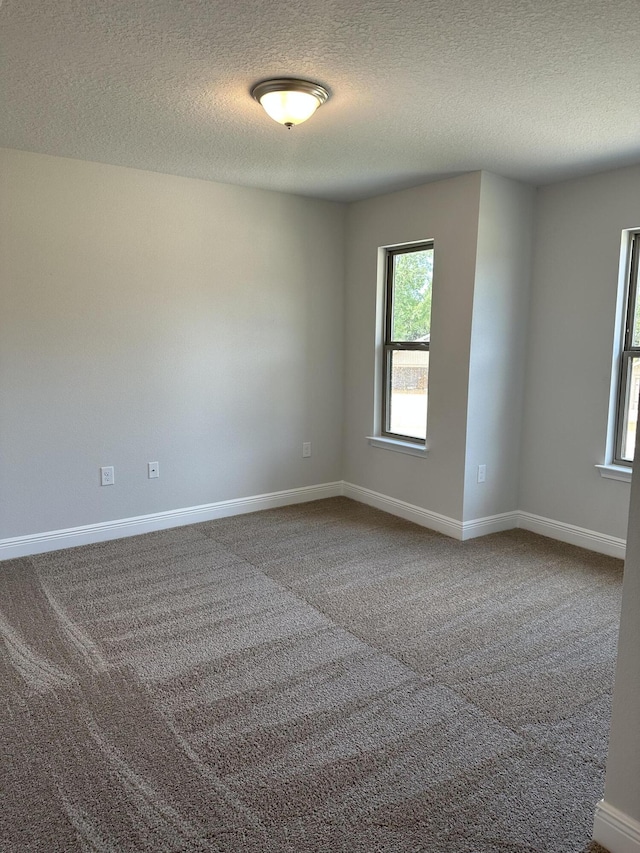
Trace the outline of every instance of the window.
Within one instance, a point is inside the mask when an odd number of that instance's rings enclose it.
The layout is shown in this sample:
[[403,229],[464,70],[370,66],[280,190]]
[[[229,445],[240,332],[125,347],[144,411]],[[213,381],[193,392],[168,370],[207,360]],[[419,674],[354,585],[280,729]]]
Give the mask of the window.
[[434,253],[433,242],[386,249],[386,275],[382,382],[383,380],[381,435],[425,446],[426,440],[427,406],[433,267]]
[[621,356],[619,388],[617,402],[616,433],[614,464],[629,466],[633,463],[638,415],[638,399],[640,391],[640,292],[639,283],[640,257],[640,232],[631,234],[629,244],[629,258],[627,266],[627,279],[624,336]]

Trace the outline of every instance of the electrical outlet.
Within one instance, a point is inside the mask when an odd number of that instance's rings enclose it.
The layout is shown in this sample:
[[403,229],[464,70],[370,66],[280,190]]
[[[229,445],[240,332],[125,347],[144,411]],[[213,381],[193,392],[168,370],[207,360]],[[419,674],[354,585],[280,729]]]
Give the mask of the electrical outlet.
[[101,485],[103,486],[114,485],[114,466],[104,466],[100,468],[101,481]]
[[156,460],[156,462],[148,462],[148,478],[150,479],[159,477],[159,464]]
[[477,470],[477,483],[484,483],[486,480],[486,464],[479,464]]
[[312,453],[311,448],[311,442],[304,442],[302,446],[302,454],[303,458],[307,458],[311,457]]

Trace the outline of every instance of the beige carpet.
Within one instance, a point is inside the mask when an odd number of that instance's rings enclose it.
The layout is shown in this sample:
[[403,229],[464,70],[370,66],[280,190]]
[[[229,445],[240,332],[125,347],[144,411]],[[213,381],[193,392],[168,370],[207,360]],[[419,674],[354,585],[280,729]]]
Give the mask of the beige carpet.
[[602,795],[621,588],[621,562],[517,530],[461,544],[346,499],[338,498],[7,562],[0,564],[0,708],[2,796],[0,850],[21,853],[164,851],[380,853],[578,853],[588,850],[594,807]]

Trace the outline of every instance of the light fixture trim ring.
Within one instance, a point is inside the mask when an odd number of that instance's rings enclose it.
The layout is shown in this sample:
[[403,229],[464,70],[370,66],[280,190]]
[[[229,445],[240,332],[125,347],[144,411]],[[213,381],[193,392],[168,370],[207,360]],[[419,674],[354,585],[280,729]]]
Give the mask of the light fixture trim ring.
[[273,92],[291,91],[300,92],[314,96],[318,101],[319,107],[329,99],[329,91],[324,87],[319,84],[306,80],[294,78],[275,78],[265,80],[255,85],[251,90],[251,94],[254,99],[259,102],[264,95]]

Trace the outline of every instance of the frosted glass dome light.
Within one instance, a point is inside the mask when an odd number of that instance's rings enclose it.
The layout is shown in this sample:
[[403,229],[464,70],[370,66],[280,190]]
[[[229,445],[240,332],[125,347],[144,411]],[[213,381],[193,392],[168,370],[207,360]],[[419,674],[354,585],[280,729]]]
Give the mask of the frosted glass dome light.
[[259,102],[271,118],[289,128],[305,121],[312,116],[318,107],[327,101],[329,94],[325,88],[313,82],[296,79],[274,79],[264,81],[256,85],[251,92],[253,98]]

